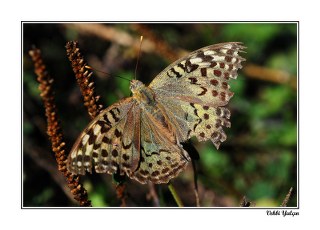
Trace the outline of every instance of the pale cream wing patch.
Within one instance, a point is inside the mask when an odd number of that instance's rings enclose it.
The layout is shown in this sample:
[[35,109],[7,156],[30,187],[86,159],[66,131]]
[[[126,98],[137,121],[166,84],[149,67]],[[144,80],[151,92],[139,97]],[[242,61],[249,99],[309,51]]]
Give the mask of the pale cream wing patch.
[[133,141],[136,138],[140,138],[136,135],[140,135],[140,126],[135,125],[135,121],[140,120],[139,107],[137,106],[132,98],[126,98],[114,104],[103,111],[87,126],[75,143],[69,155],[67,167],[70,172],[83,175],[87,171],[91,173],[93,168],[97,173],[115,173],[118,169],[121,175],[125,173],[129,174],[137,168],[140,160],[140,144]]

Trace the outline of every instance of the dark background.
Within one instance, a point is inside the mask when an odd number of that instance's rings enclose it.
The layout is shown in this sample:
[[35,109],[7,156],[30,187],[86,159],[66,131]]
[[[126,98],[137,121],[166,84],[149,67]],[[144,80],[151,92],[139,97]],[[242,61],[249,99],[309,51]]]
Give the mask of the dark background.
[[[140,35],[144,35],[141,56],[138,67],[137,78],[147,84],[162,70],[177,58],[189,52],[211,44],[232,41],[243,42],[247,48],[244,56],[247,60],[237,79],[231,82],[231,89],[235,94],[228,106],[232,114],[231,119],[232,127],[225,130],[228,137],[217,152],[211,142],[203,143],[193,142],[200,155],[197,164],[200,204],[206,207],[237,207],[244,195],[258,207],[279,207],[291,186],[294,194],[287,205],[294,208],[298,205],[297,156],[297,23],[213,23],[149,24],[124,23],[104,24],[22,23],[23,37],[23,153],[22,157],[23,171],[23,207],[78,206],[72,198],[63,177],[58,170],[46,133],[46,118],[31,60],[28,53],[33,44],[40,49],[48,70],[55,80],[54,87],[56,95],[56,100],[67,149],[71,148],[78,135],[90,120],[82,101],[81,95],[65,51],[66,41],[78,40],[82,54],[89,65],[112,74],[132,79],[134,75]],[[111,175],[94,174],[81,177],[93,206],[118,206],[122,203],[116,196],[115,187]],[[126,182],[128,195],[127,205],[141,207],[154,206],[154,199],[150,198],[150,191],[155,190],[161,206],[176,206],[171,194],[166,185],[142,185],[130,180]],[[105,107],[124,97],[130,96],[129,82],[120,78],[108,77],[104,74],[95,73],[94,78],[97,94],[101,96],[101,101]],[[185,206],[196,206],[193,190],[193,173],[191,165],[172,182]]]

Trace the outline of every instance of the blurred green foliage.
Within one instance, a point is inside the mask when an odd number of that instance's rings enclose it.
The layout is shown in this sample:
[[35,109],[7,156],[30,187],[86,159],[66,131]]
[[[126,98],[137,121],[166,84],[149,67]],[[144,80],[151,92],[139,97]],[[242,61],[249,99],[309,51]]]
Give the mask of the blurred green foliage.
[[[256,79],[246,75],[245,67],[249,64],[286,72],[291,79],[297,78],[297,23],[208,23],[170,24],[148,24],[144,26],[174,50],[183,49],[191,51],[211,44],[230,41],[242,41],[248,49],[244,55],[247,60],[236,81],[230,82],[232,90],[235,94],[228,106],[232,113],[231,119],[232,127],[226,131],[228,138],[217,151],[211,143],[201,143],[193,142],[200,155],[197,165],[199,176],[199,196],[203,206],[238,206],[243,195],[258,206],[269,207],[279,206],[290,188],[294,188],[293,196],[288,205],[294,207],[298,205],[297,196],[298,189],[297,146],[297,89],[288,84],[271,82],[267,79]],[[75,39],[79,41],[82,54],[90,65],[110,73],[130,79],[134,76],[136,50],[131,47],[123,47],[115,41],[111,42],[89,33],[84,33],[64,24],[49,24],[23,24],[23,143],[23,205],[40,207],[47,206],[78,206],[63,190],[63,184],[52,176],[60,173],[35,159],[48,159],[54,160],[46,134],[45,116],[32,63],[27,51],[34,45],[41,49],[44,60],[50,73],[55,79],[56,100],[66,141],[69,149],[79,134],[89,121],[89,117],[83,105],[81,96],[64,50],[67,40]],[[122,202],[116,197],[115,188],[110,175],[94,174],[82,177],[83,181],[93,205],[98,207],[119,206]],[[95,77],[97,95],[101,95],[103,104],[107,106],[124,97],[130,96],[129,82],[119,78],[107,77],[98,73]],[[137,78],[148,84],[163,69],[171,62],[157,53],[142,53],[139,65]],[[192,170],[191,166],[172,181],[186,206],[194,206]],[[127,185],[128,199],[127,206],[153,206],[152,202],[147,196],[149,187],[128,180]],[[154,187],[159,195],[160,204],[164,206],[176,206],[165,184]],[[107,24],[106,26],[128,33],[135,39],[141,35],[132,24]]]

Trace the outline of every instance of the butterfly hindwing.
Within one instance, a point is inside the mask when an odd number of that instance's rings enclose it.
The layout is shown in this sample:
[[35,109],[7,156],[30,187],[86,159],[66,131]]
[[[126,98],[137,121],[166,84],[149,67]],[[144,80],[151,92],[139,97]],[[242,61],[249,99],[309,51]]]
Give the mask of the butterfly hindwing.
[[175,177],[186,167],[188,162],[190,159],[188,155],[180,143],[178,143],[171,131],[162,125],[164,124],[155,119],[155,115],[143,111],[141,115],[141,156],[139,168],[132,176],[135,179],[142,183],[146,183],[148,181],[155,183],[167,183],[171,179]]

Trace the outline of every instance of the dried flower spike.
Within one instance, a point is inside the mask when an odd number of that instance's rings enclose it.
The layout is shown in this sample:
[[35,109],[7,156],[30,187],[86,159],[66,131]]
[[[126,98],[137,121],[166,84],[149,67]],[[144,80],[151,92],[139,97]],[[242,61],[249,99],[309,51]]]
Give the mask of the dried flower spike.
[[54,81],[48,73],[42,59],[40,50],[35,48],[34,48],[28,52],[34,63],[36,76],[37,75],[37,79],[40,84],[39,86],[40,94],[43,100],[46,113],[47,121],[47,133],[51,142],[52,146],[52,150],[54,151],[56,160],[58,164],[58,170],[63,173],[67,181],[68,186],[74,196],[74,199],[80,203],[80,206],[91,206],[91,202],[88,199],[87,192],[84,188],[79,182],[79,177],[74,175],[67,171],[66,164],[67,157],[66,154],[65,143],[63,140],[63,135],[58,117],[57,112],[56,106],[54,100],[54,92],[52,86]]
[[90,80],[91,74],[92,76],[91,68],[88,68],[88,67],[83,58],[79,50],[78,43],[77,41],[71,41],[66,44],[66,49],[68,58],[70,61],[72,65],[73,72],[74,72],[83,97],[84,99],[84,103],[88,110],[88,112],[91,118],[92,119],[98,115],[102,108],[102,106],[98,104],[99,96],[96,96],[94,92],[94,83]]

